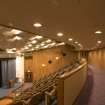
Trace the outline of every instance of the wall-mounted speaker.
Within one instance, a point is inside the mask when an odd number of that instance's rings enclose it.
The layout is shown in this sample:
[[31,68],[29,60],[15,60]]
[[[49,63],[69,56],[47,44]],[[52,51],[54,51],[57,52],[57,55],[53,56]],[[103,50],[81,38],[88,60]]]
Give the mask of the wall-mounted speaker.
[[52,60],[49,60],[48,63],[51,64],[52,64]]
[[62,53],[63,57],[64,56],[68,55],[66,53]]

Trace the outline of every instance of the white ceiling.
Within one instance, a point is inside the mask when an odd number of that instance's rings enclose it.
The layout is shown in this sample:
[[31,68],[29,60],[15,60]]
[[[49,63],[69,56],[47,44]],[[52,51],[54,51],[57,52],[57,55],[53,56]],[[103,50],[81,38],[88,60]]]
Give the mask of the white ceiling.
[[[16,27],[18,29],[24,30],[36,34],[51,38],[56,40],[57,41],[65,42],[69,44],[74,44],[72,43],[68,41],[68,38],[73,38],[73,41],[78,41],[80,43],[83,45],[84,49],[85,50],[93,48],[95,48],[97,44],[97,40],[102,40],[101,47],[105,47],[105,0],[0,0],[0,24],[8,26]],[[5,38],[3,41],[3,35],[0,40],[0,48],[5,45],[7,47],[9,47],[10,46],[5,42]],[[41,28],[37,28],[33,27],[33,25],[35,22],[39,22],[43,25]],[[98,30],[101,30],[103,33],[100,35],[96,35],[94,32]],[[60,32],[64,33],[64,36],[60,37],[61,38],[57,37],[57,33]],[[31,36],[27,34],[26,34],[23,36],[28,35],[29,37]],[[11,46],[13,46],[14,48],[15,45],[9,45]],[[28,40],[27,37],[28,36],[26,36],[26,40]],[[21,47],[21,43],[19,42],[20,45]]]

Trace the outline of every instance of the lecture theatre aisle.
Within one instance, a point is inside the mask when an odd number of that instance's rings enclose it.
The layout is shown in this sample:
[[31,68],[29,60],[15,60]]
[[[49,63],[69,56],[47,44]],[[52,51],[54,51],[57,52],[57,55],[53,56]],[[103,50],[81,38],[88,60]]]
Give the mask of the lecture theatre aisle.
[[81,92],[74,105],[105,105],[105,70],[99,69],[92,65],[88,65],[88,78],[85,85],[83,90]]

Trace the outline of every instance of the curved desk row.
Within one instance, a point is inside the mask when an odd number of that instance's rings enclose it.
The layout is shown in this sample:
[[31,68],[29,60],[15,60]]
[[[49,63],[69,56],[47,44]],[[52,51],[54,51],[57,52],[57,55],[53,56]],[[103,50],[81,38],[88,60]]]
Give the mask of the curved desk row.
[[72,105],[79,94],[84,85],[87,78],[87,65],[86,61],[84,62],[83,63],[83,64],[69,72],[65,73],[59,77],[57,92],[57,105]]

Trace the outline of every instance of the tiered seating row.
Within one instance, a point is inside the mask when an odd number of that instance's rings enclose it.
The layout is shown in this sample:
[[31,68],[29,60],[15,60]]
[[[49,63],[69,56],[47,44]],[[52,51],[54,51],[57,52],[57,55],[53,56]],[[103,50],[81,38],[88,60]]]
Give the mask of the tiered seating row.
[[80,65],[78,64],[80,63],[76,63],[72,65],[67,65],[65,66],[61,69],[51,74],[49,74],[49,75],[39,79],[39,80],[33,82],[33,86],[25,91],[21,91],[17,93],[16,94],[14,102],[12,105],[39,105],[41,101],[42,102],[44,99],[45,101],[45,92],[48,91],[50,92],[53,88],[53,87],[57,86],[58,77],[66,72],[68,72],[72,70],[74,68]]

